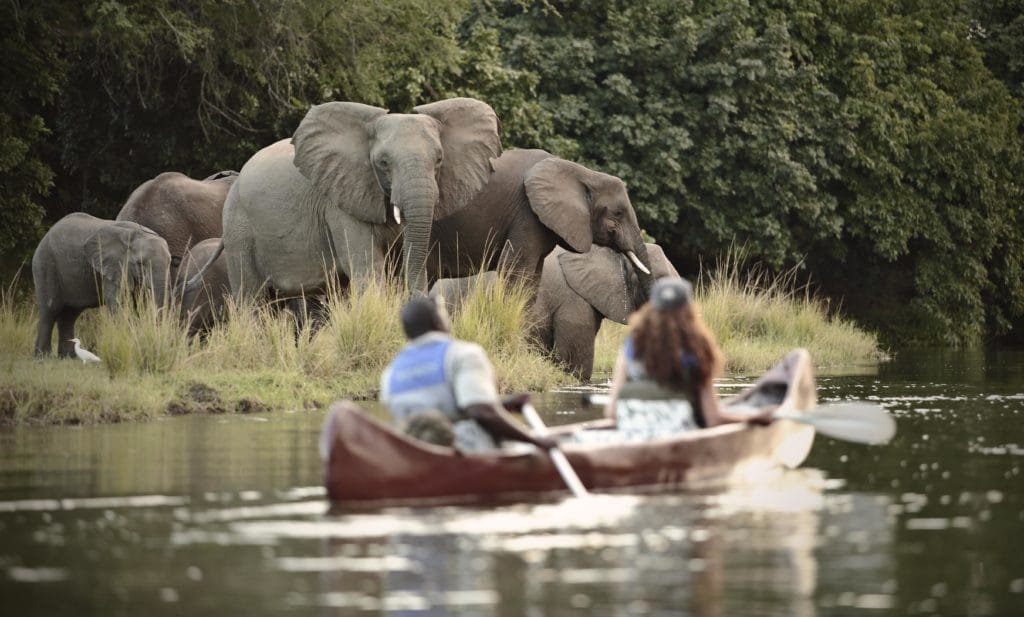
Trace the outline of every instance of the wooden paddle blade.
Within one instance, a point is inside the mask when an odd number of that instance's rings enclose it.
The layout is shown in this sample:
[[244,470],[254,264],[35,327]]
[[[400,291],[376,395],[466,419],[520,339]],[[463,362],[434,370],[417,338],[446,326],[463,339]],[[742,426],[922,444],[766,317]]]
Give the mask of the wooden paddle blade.
[[782,412],[776,413],[773,417],[777,419],[786,419],[811,425],[817,432],[836,439],[867,444],[882,444],[887,442],[895,435],[896,425],[890,414],[879,405],[865,402],[852,401],[825,404],[805,413]]

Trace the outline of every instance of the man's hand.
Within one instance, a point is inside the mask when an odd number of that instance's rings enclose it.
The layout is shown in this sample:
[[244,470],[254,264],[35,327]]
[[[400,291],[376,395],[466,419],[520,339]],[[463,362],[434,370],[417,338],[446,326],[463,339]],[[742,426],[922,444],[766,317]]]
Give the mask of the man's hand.
[[527,393],[521,393],[517,394],[511,395],[502,400],[502,406],[507,410],[516,412],[520,412],[523,406],[524,405],[529,402],[531,394]]
[[544,450],[549,450],[553,448],[558,447],[559,443],[557,439],[549,436],[542,436],[534,434],[532,444]]
[[759,413],[755,415],[747,417],[745,420],[746,423],[759,426],[766,426],[771,424],[774,420],[773,415],[779,406],[772,406],[763,410]]

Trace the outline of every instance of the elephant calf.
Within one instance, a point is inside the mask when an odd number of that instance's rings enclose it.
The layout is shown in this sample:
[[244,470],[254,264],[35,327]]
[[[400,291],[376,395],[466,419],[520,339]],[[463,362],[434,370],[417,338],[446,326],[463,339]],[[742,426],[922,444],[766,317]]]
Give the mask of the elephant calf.
[[50,354],[53,327],[56,322],[59,336],[58,353],[61,357],[73,357],[74,323],[83,310],[105,304],[111,312],[116,311],[123,280],[136,289],[146,286],[153,290],[155,301],[160,305],[164,304],[170,256],[166,241],[151,230],[136,223],[100,219],[84,213],[73,213],[62,218],[43,236],[32,258],[32,271],[39,311],[39,320],[35,349],[37,355]]
[[[585,381],[592,376],[595,338],[604,318],[625,324],[629,316],[647,300],[650,286],[656,278],[679,275],[658,245],[647,243],[646,252],[651,264],[651,276],[644,275],[636,270],[625,255],[610,248],[595,245],[587,253],[576,253],[557,247],[545,258],[533,316],[535,320],[533,336],[544,349],[551,352],[565,369]],[[431,289],[431,296],[443,296],[449,310],[454,311],[476,284],[492,284],[495,272],[486,272],[478,276],[438,280]]]
[[191,336],[207,330],[224,317],[227,299],[231,293],[225,257],[221,254],[217,256],[202,274],[198,284],[185,288],[185,283],[196,274],[218,250],[221,238],[210,238],[200,242],[187,250],[177,271],[175,281],[176,289],[183,289],[180,300],[182,317]]
[[595,339],[604,318],[625,324],[631,314],[647,301],[650,287],[654,280],[666,276],[679,276],[658,245],[649,243],[645,246],[651,263],[651,276],[638,276],[636,271],[622,254],[603,247],[595,246],[587,253],[574,253],[557,248],[545,258],[538,298],[536,314],[539,320],[536,326],[535,335],[545,349],[552,351],[554,356],[567,370],[583,380],[589,380],[592,375]]

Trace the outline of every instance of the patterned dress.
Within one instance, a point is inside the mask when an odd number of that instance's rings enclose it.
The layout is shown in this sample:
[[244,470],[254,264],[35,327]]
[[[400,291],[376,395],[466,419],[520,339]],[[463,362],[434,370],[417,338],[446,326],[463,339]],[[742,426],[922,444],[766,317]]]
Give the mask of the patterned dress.
[[[566,441],[589,443],[615,443],[647,441],[681,432],[699,429],[704,425],[696,406],[696,396],[689,387],[682,391],[667,390],[649,377],[641,359],[635,356],[632,338],[627,338],[623,350],[625,361],[626,381],[619,393],[615,409],[616,427],[612,429],[580,431]],[[698,359],[691,353],[684,352],[681,360],[691,373]]]

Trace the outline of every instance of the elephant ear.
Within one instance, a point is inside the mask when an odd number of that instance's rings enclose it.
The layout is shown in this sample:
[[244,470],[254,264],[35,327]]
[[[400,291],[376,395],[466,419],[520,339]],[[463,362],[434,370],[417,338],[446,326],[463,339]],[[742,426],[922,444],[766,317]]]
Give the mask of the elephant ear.
[[415,107],[414,112],[434,118],[439,124],[443,156],[439,179],[439,201],[435,209],[434,219],[443,218],[466,206],[487,183],[493,170],[491,160],[501,155],[500,126],[496,114],[488,104],[472,98],[453,98]]
[[606,318],[624,324],[635,308],[627,278],[626,263],[623,257],[613,250],[596,245],[591,251],[584,253],[562,252],[557,258],[568,286]]
[[656,279],[668,276],[678,277],[679,273],[667,258],[659,245],[652,243],[645,243],[648,255],[651,265],[652,276]]
[[85,255],[92,269],[101,276],[104,280],[113,282],[119,280],[123,265],[123,257],[127,249],[130,238],[130,231],[119,225],[112,225],[108,228],[101,229],[90,236],[85,242]]
[[553,157],[542,160],[529,169],[525,176],[525,188],[531,207],[543,224],[560,236],[572,250],[582,254],[588,252],[592,245],[591,211],[592,207],[590,189],[583,181],[590,170],[582,166],[559,158]]
[[370,143],[373,121],[388,113],[386,109],[350,102],[331,102],[312,107],[299,125],[291,141],[295,148],[294,165],[330,203],[337,205],[361,220],[373,223],[385,223],[387,214],[385,195],[379,185],[370,160]]

